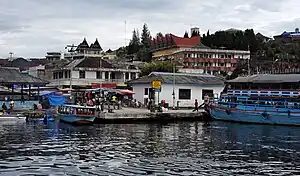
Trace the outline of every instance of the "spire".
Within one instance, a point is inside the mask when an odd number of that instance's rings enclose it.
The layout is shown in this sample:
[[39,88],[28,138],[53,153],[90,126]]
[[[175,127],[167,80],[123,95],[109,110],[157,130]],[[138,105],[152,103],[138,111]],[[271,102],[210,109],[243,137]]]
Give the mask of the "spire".
[[94,43],[94,44],[91,45],[91,49],[98,50],[102,51],[102,48],[98,41],[97,37]]
[[82,42],[78,45],[77,50],[76,48],[77,51],[83,49],[89,49],[90,48],[88,43],[87,42],[85,37]]

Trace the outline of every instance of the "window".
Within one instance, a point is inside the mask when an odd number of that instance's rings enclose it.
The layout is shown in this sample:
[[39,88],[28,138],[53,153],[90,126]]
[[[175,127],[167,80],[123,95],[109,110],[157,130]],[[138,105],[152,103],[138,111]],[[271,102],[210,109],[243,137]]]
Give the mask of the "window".
[[149,94],[149,90],[150,89],[146,88],[144,90],[144,95],[148,95]]
[[59,72],[59,79],[62,79],[63,77],[63,72]]
[[211,98],[213,98],[214,97],[213,90],[203,89],[202,92],[202,98],[204,101],[204,96],[207,95]]
[[191,98],[191,89],[179,89],[179,99],[182,100],[190,100]]
[[102,73],[99,71],[97,71],[96,74],[96,79],[101,79],[102,77]]
[[129,73],[127,71],[125,74],[125,79],[128,80],[129,78]]
[[109,79],[109,73],[107,72],[105,72],[105,79]]
[[80,79],[85,78],[85,71],[79,71],[79,78],[82,78]]

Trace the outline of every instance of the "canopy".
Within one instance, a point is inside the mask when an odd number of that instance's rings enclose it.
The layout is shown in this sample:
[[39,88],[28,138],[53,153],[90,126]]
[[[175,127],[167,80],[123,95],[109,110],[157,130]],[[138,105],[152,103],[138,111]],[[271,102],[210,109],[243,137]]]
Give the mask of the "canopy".
[[134,94],[136,93],[130,90],[119,90],[120,93],[125,94],[131,94],[129,95]]
[[53,106],[59,106],[65,104],[66,100],[66,97],[61,95],[53,95],[49,96],[48,100],[50,105]]

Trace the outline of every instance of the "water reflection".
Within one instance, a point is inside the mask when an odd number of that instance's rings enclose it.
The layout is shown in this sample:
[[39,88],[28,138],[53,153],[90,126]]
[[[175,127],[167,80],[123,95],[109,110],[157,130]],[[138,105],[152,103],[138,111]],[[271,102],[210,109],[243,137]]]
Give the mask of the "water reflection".
[[80,127],[61,123],[33,124],[18,123],[12,124],[0,123],[0,175],[42,174],[63,175],[66,173],[76,175],[161,175],[174,175],[178,174],[185,175],[274,175],[278,174],[299,175],[300,137],[300,128],[294,127],[247,125],[216,122],[205,124],[196,121],[195,123],[183,123],[163,125],[159,124],[104,124]]

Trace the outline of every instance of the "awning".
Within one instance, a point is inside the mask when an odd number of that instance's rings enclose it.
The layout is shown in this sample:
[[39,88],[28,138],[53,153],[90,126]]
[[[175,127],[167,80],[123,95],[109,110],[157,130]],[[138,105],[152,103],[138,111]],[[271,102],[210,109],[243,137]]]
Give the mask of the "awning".
[[134,94],[136,93],[130,90],[119,90],[120,93],[125,94],[131,94],[129,95]]

